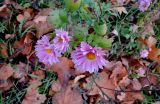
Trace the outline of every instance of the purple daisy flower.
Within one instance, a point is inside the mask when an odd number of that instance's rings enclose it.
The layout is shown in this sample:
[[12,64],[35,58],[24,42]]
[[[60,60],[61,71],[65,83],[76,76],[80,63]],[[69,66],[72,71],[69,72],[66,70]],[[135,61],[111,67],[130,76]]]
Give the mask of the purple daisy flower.
[[53,41],[54,43],[55,49],[61,52],[62,53],[66,52],[69,46],[70,36],[68,36],[68,32],[63,30],[64,29],[56,29],[55,32],[56,32],[56,36]]
[[76,70],[84,71],[82,72],[89,71],[90,73],[94,72],[96,72],[100,69],[99,68],[103,69],[103,66],[105,66],[107,61],[104,58],[105,53],[101,48],[97,47],[93,47],[88,44],[84,42],[81,42],[80,47],[77,47],[76,50],[75,50],[71,53],[71,57],[74,63],[76,68],[78,69]]
[[45,64],[49,64],[52,65],[54,63],[59,62],[58,56],[59,58],[61,55],[61,54],[57,52],[54,48],[54,45],[50,43],[49,38],[49,37],[45,35],[46,36],[44,36],[39,40],[37,42],[35,47],[36,55],[39,59],[39,61]]
[[140,0],[138,1],[139,5],[139,9],[143,12],[147,10],[151,3],[151,0]]

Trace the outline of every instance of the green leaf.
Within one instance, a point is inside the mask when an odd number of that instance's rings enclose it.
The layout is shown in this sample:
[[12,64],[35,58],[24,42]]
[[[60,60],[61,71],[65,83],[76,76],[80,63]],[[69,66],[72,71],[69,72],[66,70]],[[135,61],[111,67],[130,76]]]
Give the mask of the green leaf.
[[99,24],[95,23],[94,29],[98,36],[99,35],[105,35],[107,31],[107,27],[106,23]]
[[48,20],[49,24],[50,24],[57,28],[62,27],[66,24],[67,20],[66,16],[65,15],[67,14],[62,15],[62,11],[63,13],[64,11],[59,10],[56,10],[52,11],[49,15]]
[[97,45],[102,48],[107,48],[111,47],[113,40],[113,39],[102,38],[98,38],[97,41]]

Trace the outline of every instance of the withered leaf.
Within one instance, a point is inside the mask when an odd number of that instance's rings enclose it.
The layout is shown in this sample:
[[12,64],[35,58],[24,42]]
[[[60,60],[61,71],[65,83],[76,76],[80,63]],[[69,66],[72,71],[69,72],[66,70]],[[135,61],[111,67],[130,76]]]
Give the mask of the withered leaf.
[[28,74],[29,71],[31,71],[31,67],[21,62],[18,62],[20,63],[16,65],[14,69],[15,71],[13,75],[14,78],[21,79],[25,79],[25,78]]
[[12,67],[9,65],[4,64],[0,69],[0,80],[6,80],[13,75],[14,71]]
[[[115,99],[114,92],[113,90],[115,89],[116,87],[111,79],[109,79],[109,74],[105,73],[106,72],[101,72],[100,74],[99,72],[98,78],[95,79],[95,83],[92,84],[94,85],[90,86],[92,87],[88,89],[87,87],[87,83],[85,87],[91,92],[87,93],[90,95],[98,95],[96,94],[101,95],[102,98],[103,96],[103,95],[101,91],[102,90],[105,94],[114,99]],[[90,82],[93,82],[93,78],[92,77],[88,77],[87,80],[88,85]],[[98,88],[101,87],[101,90]],[[108,90],[110,89],[114,89],[112,90]]]
[[0,46],[0,54],[6,57],[8,57],[8,49],[6,44],[1,43]]
[[39,94],[37,89],[31,89],[29,90],[28,90],[26,95],[25,96],[25,97],[22,102],[22,104],[40,104],[44,103],[45,99],[46,101],[46,96],[43,94]]
[[74,88],[73,88],[70,86],[69,86],[65,88],[60,92],[55,94],[56,95],[52,97],[54,98],[52,99],[55,104],[83,104],[83,100],[81,95],[79,91]]
[[112,77],[113,81],[112,83],[114,83],[117,87],[118,82],[124,77],[127,75],[128,75],[128,73],[126,69],[122,64],[121,62],[117,62],[114,67],[112,73],[110,77],[111,79]]
[[69,59],[65,57],[61,57],[63,58],[60,58],[60,62],[53,65],[52,70],[56,72],[57,72],[58,76],[59,79],[62,85],[65,86],[67,85],[69,78],[71,75],[73,71],[72,67],[73,69],[73,62]]
[[9,90],[13,85],[13,84],[12,80],[8,79],[6,80],[0,80],[0,91],[3,91],[1,92]]
[[26,28],[30,26],[31,26],[37,30],[36,37],[38,37],[38,38],[44,34],[48,33],[49,32],[53,31],[53,27],[48,23],[47,18],[49,14],[52,10],[53,9],[47,8],[43,9],[38,10],[41,11],[34,17],[33,21],[29,21],[25,23],[24,28]]

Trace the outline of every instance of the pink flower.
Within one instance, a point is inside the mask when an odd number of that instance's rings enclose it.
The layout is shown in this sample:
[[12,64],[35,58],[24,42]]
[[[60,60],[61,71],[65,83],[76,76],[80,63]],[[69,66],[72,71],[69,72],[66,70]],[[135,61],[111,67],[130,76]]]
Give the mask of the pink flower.
[[147,49],[143,49],[142,51],[141,49],[140,56],[141,58],[145,58],[148,57],[149,51]]
[[69,46],[70,36],[68,36],[68,32],[67,32],[62,29],[56,29],[55,32],[56,32],[56,36],[53,41],[54,43],[55,49],[62,53],[66,52]]
[[59,61],[58,57],[62,56],[61,55],[61,54],[57,52],[54,48],[54,45],[50,43],[49,38],[49,37],[45,35],[46,36],[44,36],[39,40],[37,42],[35,47],[36,55],[39,59],[39,61],[45,64],[49,64],[52,65],[54,63],[60,62]]
[[144,77],[146,72],[147,71],[143,68],[139,68],[137,71],[137,73],[140,77]]
[[90,73],[94,72],[96,72],[100,69],[99,68],[103,69],[103,65],[104,67],[107,61],[104,58],[105,53],[101,48],[97,47],[93,47],[88,44],[84,42],[82,42],[79,47],[75,48],[77,49],[75,50],[71,53],[71,57],[74,63],[76,68],[78,69],[76,70],[84,71],[82,72],[89,71]]
[[139,9],[143,12],[147,10],[151,3],[151,0],[140,0],[138,1],[139,5]]

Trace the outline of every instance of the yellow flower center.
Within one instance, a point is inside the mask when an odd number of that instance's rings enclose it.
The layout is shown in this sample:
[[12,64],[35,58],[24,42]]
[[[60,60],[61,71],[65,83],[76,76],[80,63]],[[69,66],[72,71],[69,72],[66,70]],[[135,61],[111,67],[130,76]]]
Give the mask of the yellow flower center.
[[96,57],[95,53],[91,52],[90,52],[86,54],[86,57],[90,60],[94,60]]
[[52,51],[52,49],[45,49],[46,53],[50,54]]

